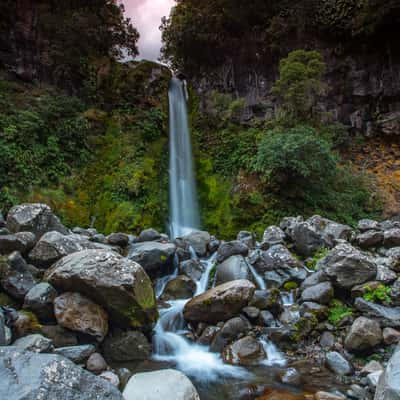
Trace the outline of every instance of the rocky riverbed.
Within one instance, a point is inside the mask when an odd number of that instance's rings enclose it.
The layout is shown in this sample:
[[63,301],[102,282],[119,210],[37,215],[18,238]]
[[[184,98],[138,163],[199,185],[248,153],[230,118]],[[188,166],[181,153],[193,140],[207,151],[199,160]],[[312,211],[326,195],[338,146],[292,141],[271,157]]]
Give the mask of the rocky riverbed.
[[250,232],[240,232],[234,241],[222,241],[206,232],[197,231],[174,240],[152,229],[146,229],[136,237],[119,232],[106,236],[91,228],[66,229],[48,206],[41,204],[22,204],[11,209],[6,218],[0,217],[0,399],[119,399],[132,400],[149,399],[182,400],[233,399],[400,400],[400,348],[395,349],[400,340],[400,222],[363,220],[354,228],[316,216],[306,220],[300,217],[285,218],[279,226],[267,227],[260,241]]

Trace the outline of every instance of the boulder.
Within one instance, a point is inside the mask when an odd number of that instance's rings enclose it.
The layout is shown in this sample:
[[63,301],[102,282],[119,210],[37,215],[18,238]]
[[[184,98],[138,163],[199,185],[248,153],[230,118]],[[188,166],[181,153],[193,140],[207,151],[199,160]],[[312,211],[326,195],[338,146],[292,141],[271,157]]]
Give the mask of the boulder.
[[217,285],[225,283],[231,281],[242,279],[251,279],[251,273],[249,269],[248,265],[244,258],[240,255],[234,255],[224,260],[221,264],[217,265],[215,279]]
[[24,231],[35,233],[37,240],[45,233],[51,231],[57,231],[63,234],[68,234],[68,230],[53,213],[49,206],[42,204],[24,204],[15,206],[8,212],[6,226],[12,233]]
[[262,345],[259,341],[254,338],[250,336],[245,336],[225,348],[222,354],[224,362],[235,365],[242,365],[244,366],[257,364],[261,361],[266,358],[266,354]]
[[76,333],[68,330],[58,325],[43,325],[40,330],[41,334],[51,339],[55,347],[58,348],[74,346],[78,346],[78,338]]
[[377,221],[369,219],[363,219],[358,222],[357,229],[361,232],[365,232],[371,230],[379,230],[379,224]]
[[164,300],[169,301],[167,300],[185,299],[193,297],[196,290],[196,285],[194,281],[185,275],[181,275],[169,281],[166,286],[161,297],[163,301]]
[[300,289],[303,291],[308,288],[312,286],[318,285],[320,283],[329,281],[329,277],[324,273],[325,272],[321,270],[319,271],[314,272],[305,279],[302,283]]
[[309,287],[302,292],[301,299],[304,302],[315,302],[321,304],[329,304],[332,299],[334,295],[334,291],[332,286],[330,282],[323,282],[313,286]]
[[204,231],[194,231],[189,234],[182,237],[179,241],[182,241],[184,245],[191,247],[194,251],[199,257],[205,257],[207,254],[209,244],[211,240],[211,237],[209,233]]
[[326,355],[326,364],[329,369],[336,374],[340,376],[346,375],[350,375],[352,374],[354,370],[352,366],[340,353],[336,352],[328,352]]
[[144,230],[141,232],[136,240],[138,242],[151,242],[159,240],[161,237],[160,233],[156,230],[151,228]]
[[17,232],[19,233],[12,234],[0,235],[0,254],[8,254],[17,251],[24,255],[26,255],[35,245],[36,241],[36,237],[33,233],[29,232]]
[[264,232],[262,242],[260,246],[263,250],[267,250],[270,247],[279,244],[283,244],[285,243],[286,235],[285,233],[280,227],[276,226],[269,226]]
[[244,243],[238,240],[235,241],[225,242],[220,245],[217,252],[217,262],[220,263],[224,262],[224,261],[233,256],[239,255],[244,256],[244,257],[248,255],[249,250],[248,246]]
[[111,245],[112,246],[118,246],[123,248],[128,246],[129,242],[129,236],[123,233],[113,233],[106,237],[107,241],[107,243]]
[[67,358],[77,364],[85,363],[88,359],[96,350],[95,346],[90,344],[85,345],[73,346],[63,347],[57,348],[53,350],[53,354],[56,354]]
[[30,334],[32,335],[25,336],[16,340],[12,345],[20,350],[25,350],[34,352],[38,353],[42,353],[51,352],[53,348],[53,345],[51,340],[39,334]]
[[23,308],[30,310],[43,322],[53,321],[54,319],[53,303],[55,298],[57,297],[57,292],[49,283],[43,282],[34,286],[29,290],[24,299],[24,303]]
[[387,267],[382,265],[378,265],[377,267],[377,271],[376,280],[385,284],[388,284],[394,282],[397,278],[397,274],[393,271]]
[[2,379],[0,387],[0,399],[25,400],[52,399],[65,400],[96,400],[100,399],[115,400],[124,400],[118,389],[108,382],[91,374],[64,357],[52,354],[41,354],[20,350],[14,347],[1,347],[0,352],[0,375]]
[[220,329],[220,328],[216,326],[210,325],[205,328],[196,342],[202,345],[206,345],[209,346],[217,333]]
[[393,355],[389,361],[384,372],[380,377],[376,390],[374,400],[400,400],[400,347],[397,348]]
[[384,243],[383,243],[385,247],[393,247],[400,246],[400,228],[391,228],[393,229],[385,230],[384,233]]
[[182,261],[179,265],[179,273],[187,276],[193,280],[194,281],[198,281],[200,280],[205,269],[203,265],[199,260],[195,259],[190,259],[188,260]]
[[160,400],[161,397],[164,400],[201,400],[196,389],[190,380],[180,371],[169,369],[164,370],[157,371],[135,374],[130,378],[123,392],[123,396],[125,400],[137,400],[141,399],[152,400]]
[[127,331],[115,330],[107,336],[102,346],[104,355],[107,360],[111,362],[117,362],[140,361],[148,359],[151,354],[151,346],[146,337],[140,331]]
[[203,322],[216,323],[220,321],[226,321],[239,313],[248,304],[254,293],[255,289],[254,284],[247,280],[237,280],[223,284],[211,289],[200,295],[195,297],[186,304],[183,311],[184,318],[190,322]]
[[360,248],[366,249],[378,246],[382,244],[384,239],[384,235],[383,232],[379,231],[374,231],[370,230],[365,232],[358,235],[357,234],[356,241],[356,242]]
[[173,266],[174,255],[177,247],[171,243],[146,242],[131,244],[129,251],[128,258],[140,264],[151,278],[170,274],[172,270]]
[[94,353],[91,354],[86,362],[86,369],[91,372],[95,374],[100,374],[108,368],[107,364],[103,357],[100,353]]
[[390,345],[400,343],[400,331],[396,330],[392,328],[384,328],[383,331],[383,341],[385,345]]
[[349,332],[345,340],[345,347],[348,351],[355,352],[361,352],[372,349],[376,346],[382,342],[382,331],[378,322],[374,320],[363,317],[358,317],[354,322],[351,327]]
[[104,309],[79,293],[66,292],[59,296],[54,301],[54,313],[59,325],[65,328],[92,336],[94,336],[98,341],[102,341],[108,332],[108,316]]
[[134,262],[114,253],[100,250],[87,250],[66,256],[55,264],[47,273],[47,280],[57,289],[64,291],[74,291],[79,292],[89,297],[108,311],[111,320],[118,324],[135,328],[151,326],[158,316],[155,297],[151,282],[148,276],[141,266]]
[[[240,231],[237,236],[237,240],[243,243],[249,248],[254,248],[256,244],[256,239],[254,234],[248,231]],[[209,246],[210,252],[211,250],[211,246]],[[217,249],[218,251],[218,247],[219,247],[218,245]]]
[[262,310],[269,310],[274,316],[278,316],[283,310],[283,305],[281,295],[279,290],[275,288],[265,290],[256,290],[249,304],[250,306],[258,308]]
[[377,273],[377,267],[373,260],[352,246],[346,243],[341,243],[329,252],[327,256],[318,262],[318,268],[323,270],[324,273],[330,278],[334,285],[338,286],[339,288],[350,289],[354,286],[366,282],[375,278]]
[[382,327],[400,328],[400,307],[389,307],[377,304],[367,301],[362,298],[357,298],[354,304],[357,309],[365,316],[379,321],[379,322]]
[[304,316],[309,315],[313,315],[320,321],[322,321],[326,319],[328,315],[328,307],[317,303],[307,301],[302,303],[299,309],[300,315],[304,317]]

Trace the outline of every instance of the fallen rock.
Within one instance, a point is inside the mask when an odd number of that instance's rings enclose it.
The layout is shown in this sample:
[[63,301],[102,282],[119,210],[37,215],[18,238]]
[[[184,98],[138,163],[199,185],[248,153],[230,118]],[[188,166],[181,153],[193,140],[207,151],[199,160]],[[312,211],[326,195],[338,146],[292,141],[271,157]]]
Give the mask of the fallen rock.
[[[242,242],[243,243],[249,248],[254,248],[256,244],[256,238],[254,234],[248,231],[240,231],[237,236],[237,240]],[[213,253],[210,245],[212,244],[210,242],[209,249],[211,253]],[[217,251],[219,247],[219,244],[216,248]]]
[[358,246],[364,249],[373,248],[371,247],[376,247],[382,244],[384,240],[384,236],[383,232],[379,231],[378,231],[369,230],[365,232],[360,234],[356,236],[356,242]]
[[107,243],[111,245],[112,246],[118,246],[123,248],[128,246],[129,242],[129,236],[123,233],[113,233],[106,237],[107,241]]
[[217,265],[215,279],[217,285],[225,283],[231,281],[242,279],[251,279],[251,274],[248,265],[243,256],[239,255],[231,256],[223,261],[222,264]]
[[51,340],[39,334],[33,334],[26,336],[16,340],[12,345],[20,350],[31,351],[37,353],[42,353],[51,352],[53,348],[53,345]]
[[222,263],[229,258],[233,256],[242,256],[246,257],[248,255],[249,249],[247,245],[242,242],[238,240],[235,241],[225,242],[220,245],[217,252],[217,261],[218,263]]
[[388,284],[394,282],[397,278],[397,274],[387,267],[380,265],[378,265],[377,270],[376,280],[385,284]]
[[74,291],[79,292],[89,297],[108,311],[111,321],[121,325],[135,328],[151,326],[158,316],[154,292],[151,281],[141,266],[134,262],[114,253],[100,250],[87,250],[66,256],[54,265],[47,273],[47,280],[57,289],[64,291]]
[[336,374],[341,376],[346,375],[350,375],[352,374],[354,370],[352,366],[340,353],[336,352],[329,352],[326,356],[326,364],[329,369]]
[[254,284],[247,280],[238,280],[225,283],[209,290],[202,294],[195,297],[186,304],[183,311],[184,318],[188,321],[193,322],[203,322],[216,323],[220,321],[226,321],[239,313],[249,302],[252,297],[255,290]]
[[88,400],[106,399],[111,400],[124,400],[118,389],[106,381],[91,374],[64,357],[52,354],[41,354],[20,350],[14,347],[1,347],[0,352],[0,374],[2,381],[0,387],[0,399],[7,399],[24,400],[51,399]]
[[264,232],[262,242],[260,246],[263,250],[267,250],[268,248],[278,244],[283,244],[285,243],[286,235],[285,233],[280,227],[276,226],[269,226]]
[[135,374],[129,380],[123,392],[123,396],[125,400],[135,400],[139,399],[154,400],[160,400],[161,397],[164,400],[201,400],[196,389],[189,379],[182,372],[170,369],[164,370]]
[[42,204],[23,204],[12,207],[8,213],[7,218],[6,227],[13,233],[24,231],[35,233],[37,240],[45,233],[51,231],[57,231],[63,234],[68,234],[68,230],[53,213],[49,206]]
[[41,334],[51,339],[55,347],[58,348],[74,346],[78,346],[78,341],[77,334],[62,327],[58,325],[43,325],[40,330]]
[[95,346],[90,344],[85,345],[73,346],[66,347],[62,347],[54,349],[53,353],[64,357],[69,359],[77,364],[85,363],[88,359],[96,350]]
[[63,327],[95,337],[98,341],[102,341],[108,332],[108,316],[104,309],[79,293],[65,292],[54,300],[54,313],[58,323]]
[[12,234],[0,235],[0,254],[8,254],[17,251],[24,255],[26,255],[35,245],[36,241],[36,237],[33,233],[29,232],[17,232],[19,233]]
[[166,300],[187,299],[193,297],[196,290],[196,285],[194,281],[185,275],[181,275],[169,281],[165,287],[162,296],[161,295],[162,300]]
[[382,331],[378,322],[374,320],[363,317],[358,317],[354,322],[351,327],[349,332],[345,340],[345,346],[347,350],[354,352],[360,352],[371,349],[378,345],[382,340]]
[[200,280],[205,269],[201,262],[198,260],[194,259],[190,259],[188,260],[182,261],[179,266],[179,270],[180,274],[184,274],[190,278],[194,281],[198,281]]
[[107,369],[107,364],[103,357],[100,353],[95,352],[90,355],[86,363],[86,369],[91,372],[95,374],[100,374]]
[[222,354],[224,361],[229,364],[238,365],[253,365],[257,363],[266,358],[266,354],[261,343],[251,336],[247,336],[242,338],[227,346],[224,350]]
[[400,307],[389,307],[381,305],[366,301],[362,298],[357,298],[354,303],[356,308],[365,316],[371,318],[378,320],[382,327],[390,327],[395,328],[400,327]]
[[182,241],[184,245],[192,248],[198,257],[206,257],[208,250],[208,246],[211,240],[211,237],[209,233],[204,231],[194,231],[189,234],[182,237],[179,241]]
[[329,304],[332,299],[334,295],[334,291],[332,286],[330,282],[323,282],[313,286],[309,287],[302,292],[301,299],[302,301],[307,302],[307,301],[314,302],[321,304]]
[[29,290],[24,299],[24,303],[23,308],[30,310],[36,314],[39,319],[43,322],[48,322],[54,320],[54,314],[53,307],[54,299],[58,296],[56,291],[49,283],[43,282],[36,285]]
[[357,229],[362,232],[365,232],[371,230],[379,230],[379,224],[377,221],[369,219],[363,219],[358,222]]
[[137,242],[151,242],[159,240],[161,238],[161,234],[156,230],[152,228],[148,228],[150,229],[143,230],[139,235],[137,239]]
[[400,228],[391,228],[393,229],[385,230],[384,233],[384,243],[383,243],[385,247],[393,247],[400,246]]

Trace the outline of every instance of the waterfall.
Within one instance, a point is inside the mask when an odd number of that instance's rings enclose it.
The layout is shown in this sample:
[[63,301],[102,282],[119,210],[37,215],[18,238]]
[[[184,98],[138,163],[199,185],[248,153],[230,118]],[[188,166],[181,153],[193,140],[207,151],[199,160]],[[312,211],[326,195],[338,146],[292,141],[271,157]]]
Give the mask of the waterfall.
[[173,238],[180,236],[200,227],[200,221],[193,165],[191,142],[187,111],[186,99],[187,95],[185,83],[174,77],[170,83],[169,91],[170,151],[169,182],[170,204],[170,233]]

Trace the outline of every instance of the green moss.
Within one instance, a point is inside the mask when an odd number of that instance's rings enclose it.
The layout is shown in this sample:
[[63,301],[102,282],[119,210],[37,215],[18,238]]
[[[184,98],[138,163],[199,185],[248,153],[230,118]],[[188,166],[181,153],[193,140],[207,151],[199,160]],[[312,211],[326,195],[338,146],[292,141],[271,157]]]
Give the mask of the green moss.
[[392,302],[392,300],[390,296],[391,292],[391,288],[383,284],[379,285],[374,289],[373,289],[368,286],[365,287],[366,291],[366,292],[363,296],[364,299],[371,302],[377,302],[386,304],[390,305]]
[[286,282],[283,287],[285,291],[290,291],[294,290],[298,288],[298,284],[296,282],[290,281],[291,282]]

